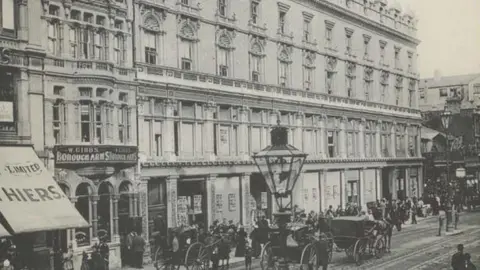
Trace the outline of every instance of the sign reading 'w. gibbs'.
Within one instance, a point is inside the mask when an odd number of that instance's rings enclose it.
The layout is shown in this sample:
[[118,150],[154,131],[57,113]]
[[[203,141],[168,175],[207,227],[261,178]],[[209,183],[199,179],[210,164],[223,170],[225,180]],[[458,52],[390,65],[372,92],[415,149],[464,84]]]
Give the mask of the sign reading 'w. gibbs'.
[[96,164],[94,165],[107,164],[114,164],[133,165],[137,163],[138,157],[138,148],[135,146],[112,146],[108,145],[86,146],[82,146],[78,145],[74,146],[68,145],[70,146],[57,146],[54,148],[55,158],[55,165],[70,165],[70,164],[87,165]]

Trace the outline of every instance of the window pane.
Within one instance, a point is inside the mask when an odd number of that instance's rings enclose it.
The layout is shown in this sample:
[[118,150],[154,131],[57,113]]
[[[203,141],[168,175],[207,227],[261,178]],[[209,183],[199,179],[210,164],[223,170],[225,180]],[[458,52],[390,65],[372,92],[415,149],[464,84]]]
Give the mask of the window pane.
[[2,3],[2,27],[6,29],[15,29],[14,16],[14,0],[3,0]]

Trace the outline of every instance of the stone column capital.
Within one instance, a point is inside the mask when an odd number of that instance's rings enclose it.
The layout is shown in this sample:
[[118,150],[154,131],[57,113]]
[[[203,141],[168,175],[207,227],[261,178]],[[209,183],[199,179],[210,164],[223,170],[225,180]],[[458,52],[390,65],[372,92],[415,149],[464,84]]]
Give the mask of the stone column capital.
[[98,194],[94,194],[96,195],[92,195],[91,198],[93,203],[97,203],[99,201],[100,197]]

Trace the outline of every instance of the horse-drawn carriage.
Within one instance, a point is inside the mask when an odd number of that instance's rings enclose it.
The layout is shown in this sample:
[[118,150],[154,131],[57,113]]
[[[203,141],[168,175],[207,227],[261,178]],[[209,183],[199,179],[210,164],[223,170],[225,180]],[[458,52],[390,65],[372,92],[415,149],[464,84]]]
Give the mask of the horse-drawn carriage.
[[358,265],[360,265],[365,255],[370,254],[380,259],[384,254],[387,248],[388,235],[386,232],[391,228],[383,221],[375,221],[365,220],[365,217],[344,216],[332,219],[331,222],[331,226],[334,242],[338,248],[345,250],[347,256],[351,259]]
[[[281,257],[286,259],[288,263],[300,264],[301,270],[314,269],[318,269],[321,265],[325,265],[329,263],[329,258],[331,255],[332,250],[328,248],[329,245],[327,240],[315,234],[315,230],[311,230],[308,226],[300,223],[290,223],[285,230],[280,230],[277,228],[271,228],[269,231],[269,242],[266,243],[262,250],[260,263],[262,270],[276,269],[275,265],[276,257]],[[287,241],[286,249],[282,243],[286,237]]]
[[179,269],[181,265],[188,269],[202,269],[203,263],[206,257],[205,246],[204,244],[198,241],[198,232],[196,227],[192,226],[183,226],[169,229],[169,235],[165,238],[159,238],[155,233],[152,237],[156,238],[155,245],[155,252],[153,257],[154,265],[157,270],[170,270]]

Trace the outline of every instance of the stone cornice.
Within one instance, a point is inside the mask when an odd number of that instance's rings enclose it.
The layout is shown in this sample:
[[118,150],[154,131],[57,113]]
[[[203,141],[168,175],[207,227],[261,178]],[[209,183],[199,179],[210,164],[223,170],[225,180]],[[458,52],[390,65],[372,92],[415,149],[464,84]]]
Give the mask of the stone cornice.
[[[221,166],[251,165],[256,165],[252,160],[245,160],[235,161],[231,160],[227,161],[206,161],[198,160],[196,161],[178,161],[174,162],[162,161],[150,161],[142,162],[141,165],[142,168],[148,168],[171,167],[198,167]],[[343,158],[321,159],[307,159],[304,164],[320,164],[347,163],[370,162],[422,162],[426,158],[420,157],[414,157],[410,158],[406,157],[400,158]]]

